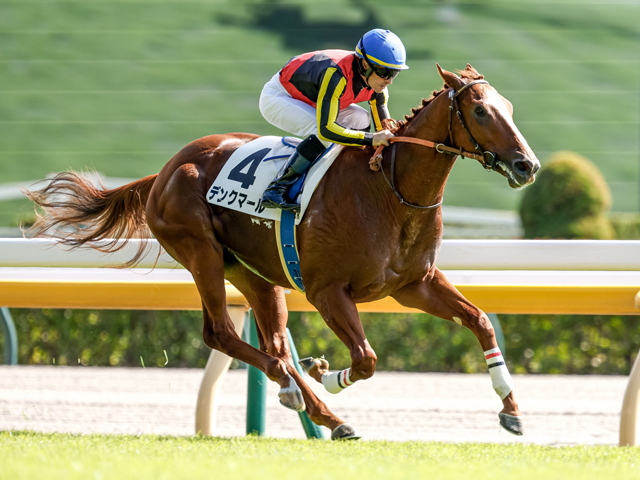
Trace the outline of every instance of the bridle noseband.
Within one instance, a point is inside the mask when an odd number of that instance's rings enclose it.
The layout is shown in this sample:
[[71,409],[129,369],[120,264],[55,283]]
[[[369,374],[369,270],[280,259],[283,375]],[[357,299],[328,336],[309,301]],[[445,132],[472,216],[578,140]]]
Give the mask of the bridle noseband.
[[422,206],[407,202],[398,191],[395,185],[394,177],[396,156],[396,152],[395,143],[401,142],[421,145],[433,148],[439,153],[476,159],[481,162],[482,166],[488,171],[495,171],[498,160],[496,154],[490,151],[484,150],[474,138],[467,126],[458,105],[457,97],[464,91],[470,87],[477,84],[489,84],[489,82],[482,80],[473,80],[465,85],[456,92],[453,88],[449,93],[449,97],[451,101],[449,108],[448,133],[450,143],[454,146],[452,122],[454,109],[463,128],[467,133],[472,144],[479,154],[465,151],[461,148],[457,148],[447,146],[442,143],[437,143],[412,137],[396,137],[389,139],[389,143],[394,144],[392,147],[390,173],[390,181],[381,167],[383,145],[378,146],[374,155],[369,162],[371,169],[375,171],[381,170],[387,183],[401,203],[411,207],[423,209],[433,209],[438,207],[442,204],[443,200],[434,205]]

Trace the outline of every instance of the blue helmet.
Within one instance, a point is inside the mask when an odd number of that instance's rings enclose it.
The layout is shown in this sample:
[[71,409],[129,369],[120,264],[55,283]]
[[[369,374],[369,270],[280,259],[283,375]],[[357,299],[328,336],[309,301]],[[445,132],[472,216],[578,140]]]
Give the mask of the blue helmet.
[[402,42],[397,35],[388,30],[374,29],[365,34],[359,41],[356,47],[356,55],[360,58],[366,58],[367,61],[381,67],[394,70],[404,70],[409,68],[406,64],[406,52]]

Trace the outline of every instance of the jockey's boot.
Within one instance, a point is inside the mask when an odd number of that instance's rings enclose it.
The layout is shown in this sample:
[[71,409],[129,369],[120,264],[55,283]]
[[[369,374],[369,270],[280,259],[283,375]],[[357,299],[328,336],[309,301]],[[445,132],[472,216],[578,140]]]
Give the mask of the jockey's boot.
[[306,172],[325,151],[325,147],[315,135],[310,135],[298,145],[296,149],[279,175],[267,188],[262,197],[262,205],[267,208],[280,208],[286,210],[294,210],[299,207],[298,203],[291,199],[288,195],[289,190],[305,171]]

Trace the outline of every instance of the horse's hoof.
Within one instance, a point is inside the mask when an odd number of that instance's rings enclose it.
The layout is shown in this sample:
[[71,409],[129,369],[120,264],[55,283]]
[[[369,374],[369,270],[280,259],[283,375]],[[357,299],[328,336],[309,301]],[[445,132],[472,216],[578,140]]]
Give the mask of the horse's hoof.
[[523,424],[522,420],[520,416],[515,416],[504,413],[499,413],[500,425],[508,432],[514,435],[521,436],[524,434],[523,428]]
[[287,408],[300,412],[304,411],[306,407],[302,392],[293,378],[289,375],[290,382],[288,387],[281,388],[278,394],[281,404]]
[[356,440],[361,438],[361,436],[357,434],[354,428],[350,424],[345,423],[337,427],[332,431],[331,438],[333,440]]
[[309,373],[309,370],[316,364],[316,360],[312,357],[307,357],[302,359],[301,358],[298,362],[300,366],[301,365],[306,372]]

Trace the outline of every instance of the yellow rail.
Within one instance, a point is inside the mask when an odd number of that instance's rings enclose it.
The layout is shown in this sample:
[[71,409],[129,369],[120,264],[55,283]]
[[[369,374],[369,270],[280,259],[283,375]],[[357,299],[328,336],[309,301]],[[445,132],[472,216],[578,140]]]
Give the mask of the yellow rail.
[[[16,308],[77,308],[167,310],[201,310],[201,301],[194,283],[189,281],[144,282],[128,281],[89,281],[8,279],[0,280],[0,304]],[[530,286],[496,285],[457,285],[462,294],[485,311],[494,313],[567,314],[639,314],[635,299],[640,287],[636,286]],[[358,309],[362,312],[419,312],[399,305],[394,299],[388,298],[375,302],[359,304]],[[315,310],[302,293],[292,291],[286,295],[289,311],[304,311]],[[247,305],[246,298],[234,287],[227,283],[227,304],[232,305]]]

